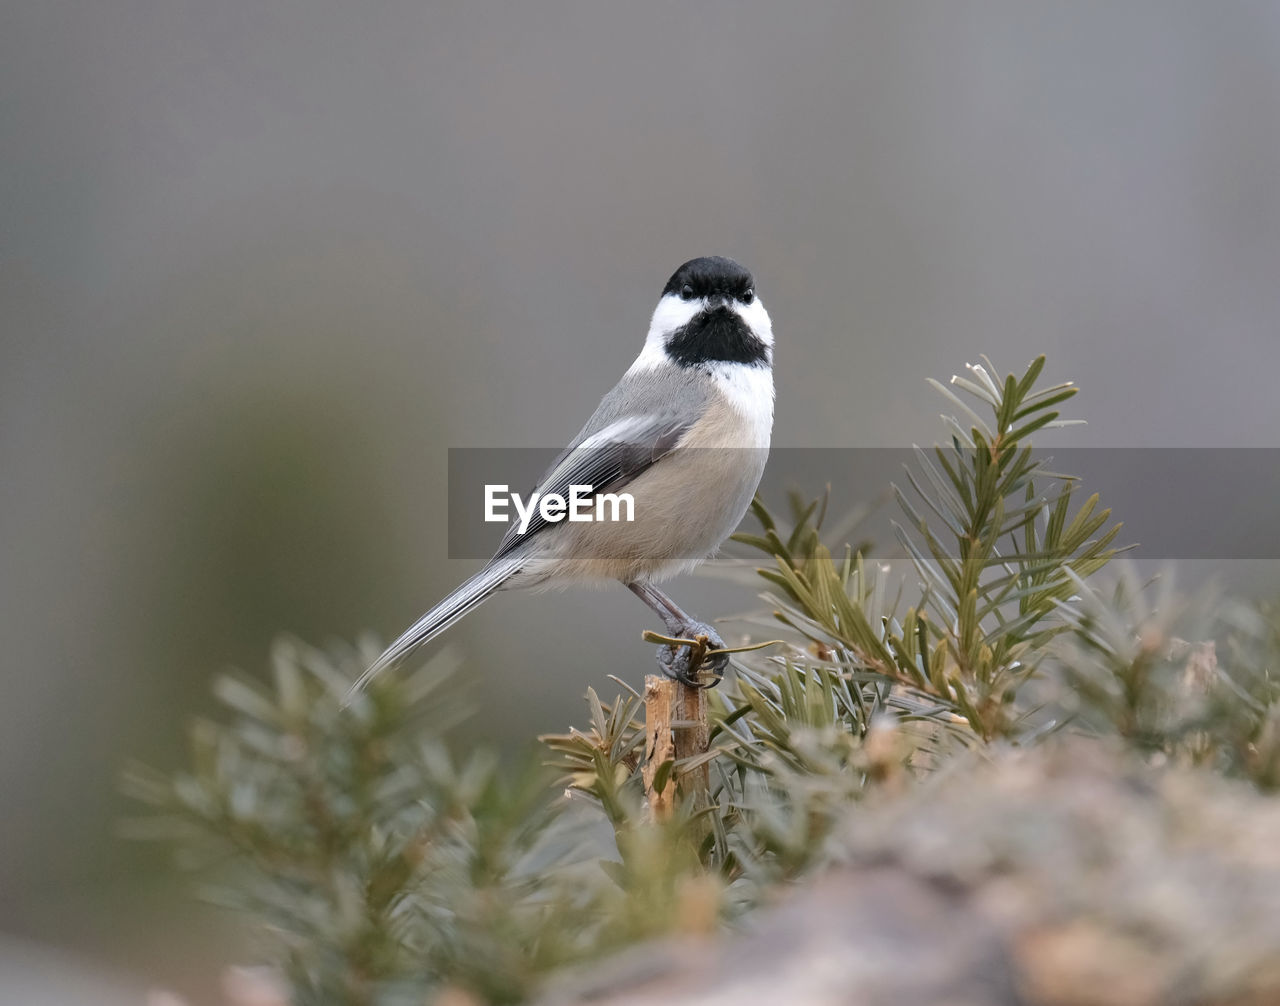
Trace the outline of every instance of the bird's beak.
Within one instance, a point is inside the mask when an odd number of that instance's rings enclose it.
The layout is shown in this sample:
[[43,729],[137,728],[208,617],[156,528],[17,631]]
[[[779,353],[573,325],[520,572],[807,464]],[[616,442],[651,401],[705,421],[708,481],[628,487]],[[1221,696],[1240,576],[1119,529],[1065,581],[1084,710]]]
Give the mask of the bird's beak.
[[728,306],[729,298],[721,294],[711,294],[706,298],[705,302],[707,310],[713,310]]

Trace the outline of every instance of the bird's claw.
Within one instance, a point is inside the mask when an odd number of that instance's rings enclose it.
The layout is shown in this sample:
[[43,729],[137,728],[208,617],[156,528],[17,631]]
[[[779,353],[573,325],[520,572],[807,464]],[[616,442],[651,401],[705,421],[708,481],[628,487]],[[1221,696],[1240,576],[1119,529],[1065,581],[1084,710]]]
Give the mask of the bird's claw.
[[[720,635],[709,625],[698,621],[672,628],[672,635],[681,638],[698,640],[699,647],[663,645],[658,650],[657,661],[665,675],[691,688],[711,688],[719,683],[729,660],[729,653],[708,653],[708,651],[724,649],[725,644]],[[703,672],[710,671],[710,681],[704,680]]]

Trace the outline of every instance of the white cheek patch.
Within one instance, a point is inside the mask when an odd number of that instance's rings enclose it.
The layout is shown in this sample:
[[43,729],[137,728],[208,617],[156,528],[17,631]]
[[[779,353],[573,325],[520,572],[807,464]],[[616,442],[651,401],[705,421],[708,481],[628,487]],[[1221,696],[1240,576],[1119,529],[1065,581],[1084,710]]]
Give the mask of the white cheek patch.
[[706,303],[703,299],[685,300],[674,294],[667,294],[661,298],[652,316],[649,334],[650,339],[656,334],[664,336],[686,325],[701,312],[706,309]]
[[686,301],[674,294],[667,294],[661,298],[652,317],[644,348],[629,369],[628,373],[653,369],[669,362],[665,352],[665,341],[671,333],[685,326],[706,307],[702,299]]
[[768,347],[772,348],[774,341],[770,318],[761,301],[757,296],[749,306],[735,300],[732,304],[732,308],[743,320],[754,334],[758,338]]

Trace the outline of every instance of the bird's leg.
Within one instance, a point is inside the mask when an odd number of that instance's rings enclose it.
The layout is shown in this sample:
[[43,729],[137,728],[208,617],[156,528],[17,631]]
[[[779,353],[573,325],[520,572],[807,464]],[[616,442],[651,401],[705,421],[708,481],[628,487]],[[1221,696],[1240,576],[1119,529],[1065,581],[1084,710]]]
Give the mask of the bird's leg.
[[[709,649],[722,649],[725,644],[718,632],[708,624],[694,619],[675,604],[671,598],[647,581],[635,581],[627,584],[628,588],[649,606],[662,620],[669,634],[674,637],[692,639],[704,636]],[[657,660],[665,675],[691,687],[710,687],[718,683],[728,662],[728,654],[716,654],[693,665],[693,649],[686,646],[677,647],[667,644],[660,647]],[[700,665],[705,665],[715,677],[708,685],[696,678]]]

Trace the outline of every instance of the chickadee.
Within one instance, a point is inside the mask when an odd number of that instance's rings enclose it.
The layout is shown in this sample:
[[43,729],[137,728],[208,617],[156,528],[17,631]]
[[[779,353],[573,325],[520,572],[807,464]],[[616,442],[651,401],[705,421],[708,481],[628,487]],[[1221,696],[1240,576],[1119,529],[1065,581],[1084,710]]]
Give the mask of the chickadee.
[[[773,420],[772,327],[749,271],[726,257],[703,257],[686,262],[671,276],[656,307],[642,352],[537,486],[537,495],[566,494],[571,486],[590,486],[592,494],[628,492],[634,501],[632,521],[550,522],[537,513],[523,529],[513,522],[492,560],[407,629],[363,674],[356,688],[445,630],[499,589],[560,587],[574,584],[620,581],[657,613],[671,636],[690,640],[704,634],[711,649],[724,648],[718,632],[682,611],[655,583],[691,569],[710,556],[735,529],[755,495],[767,458]],[[658,662],[667,675],[690,685],[699,685],[689,646],[660,648]],[[706,661],[717,681],[729,657],[713,653]]]

